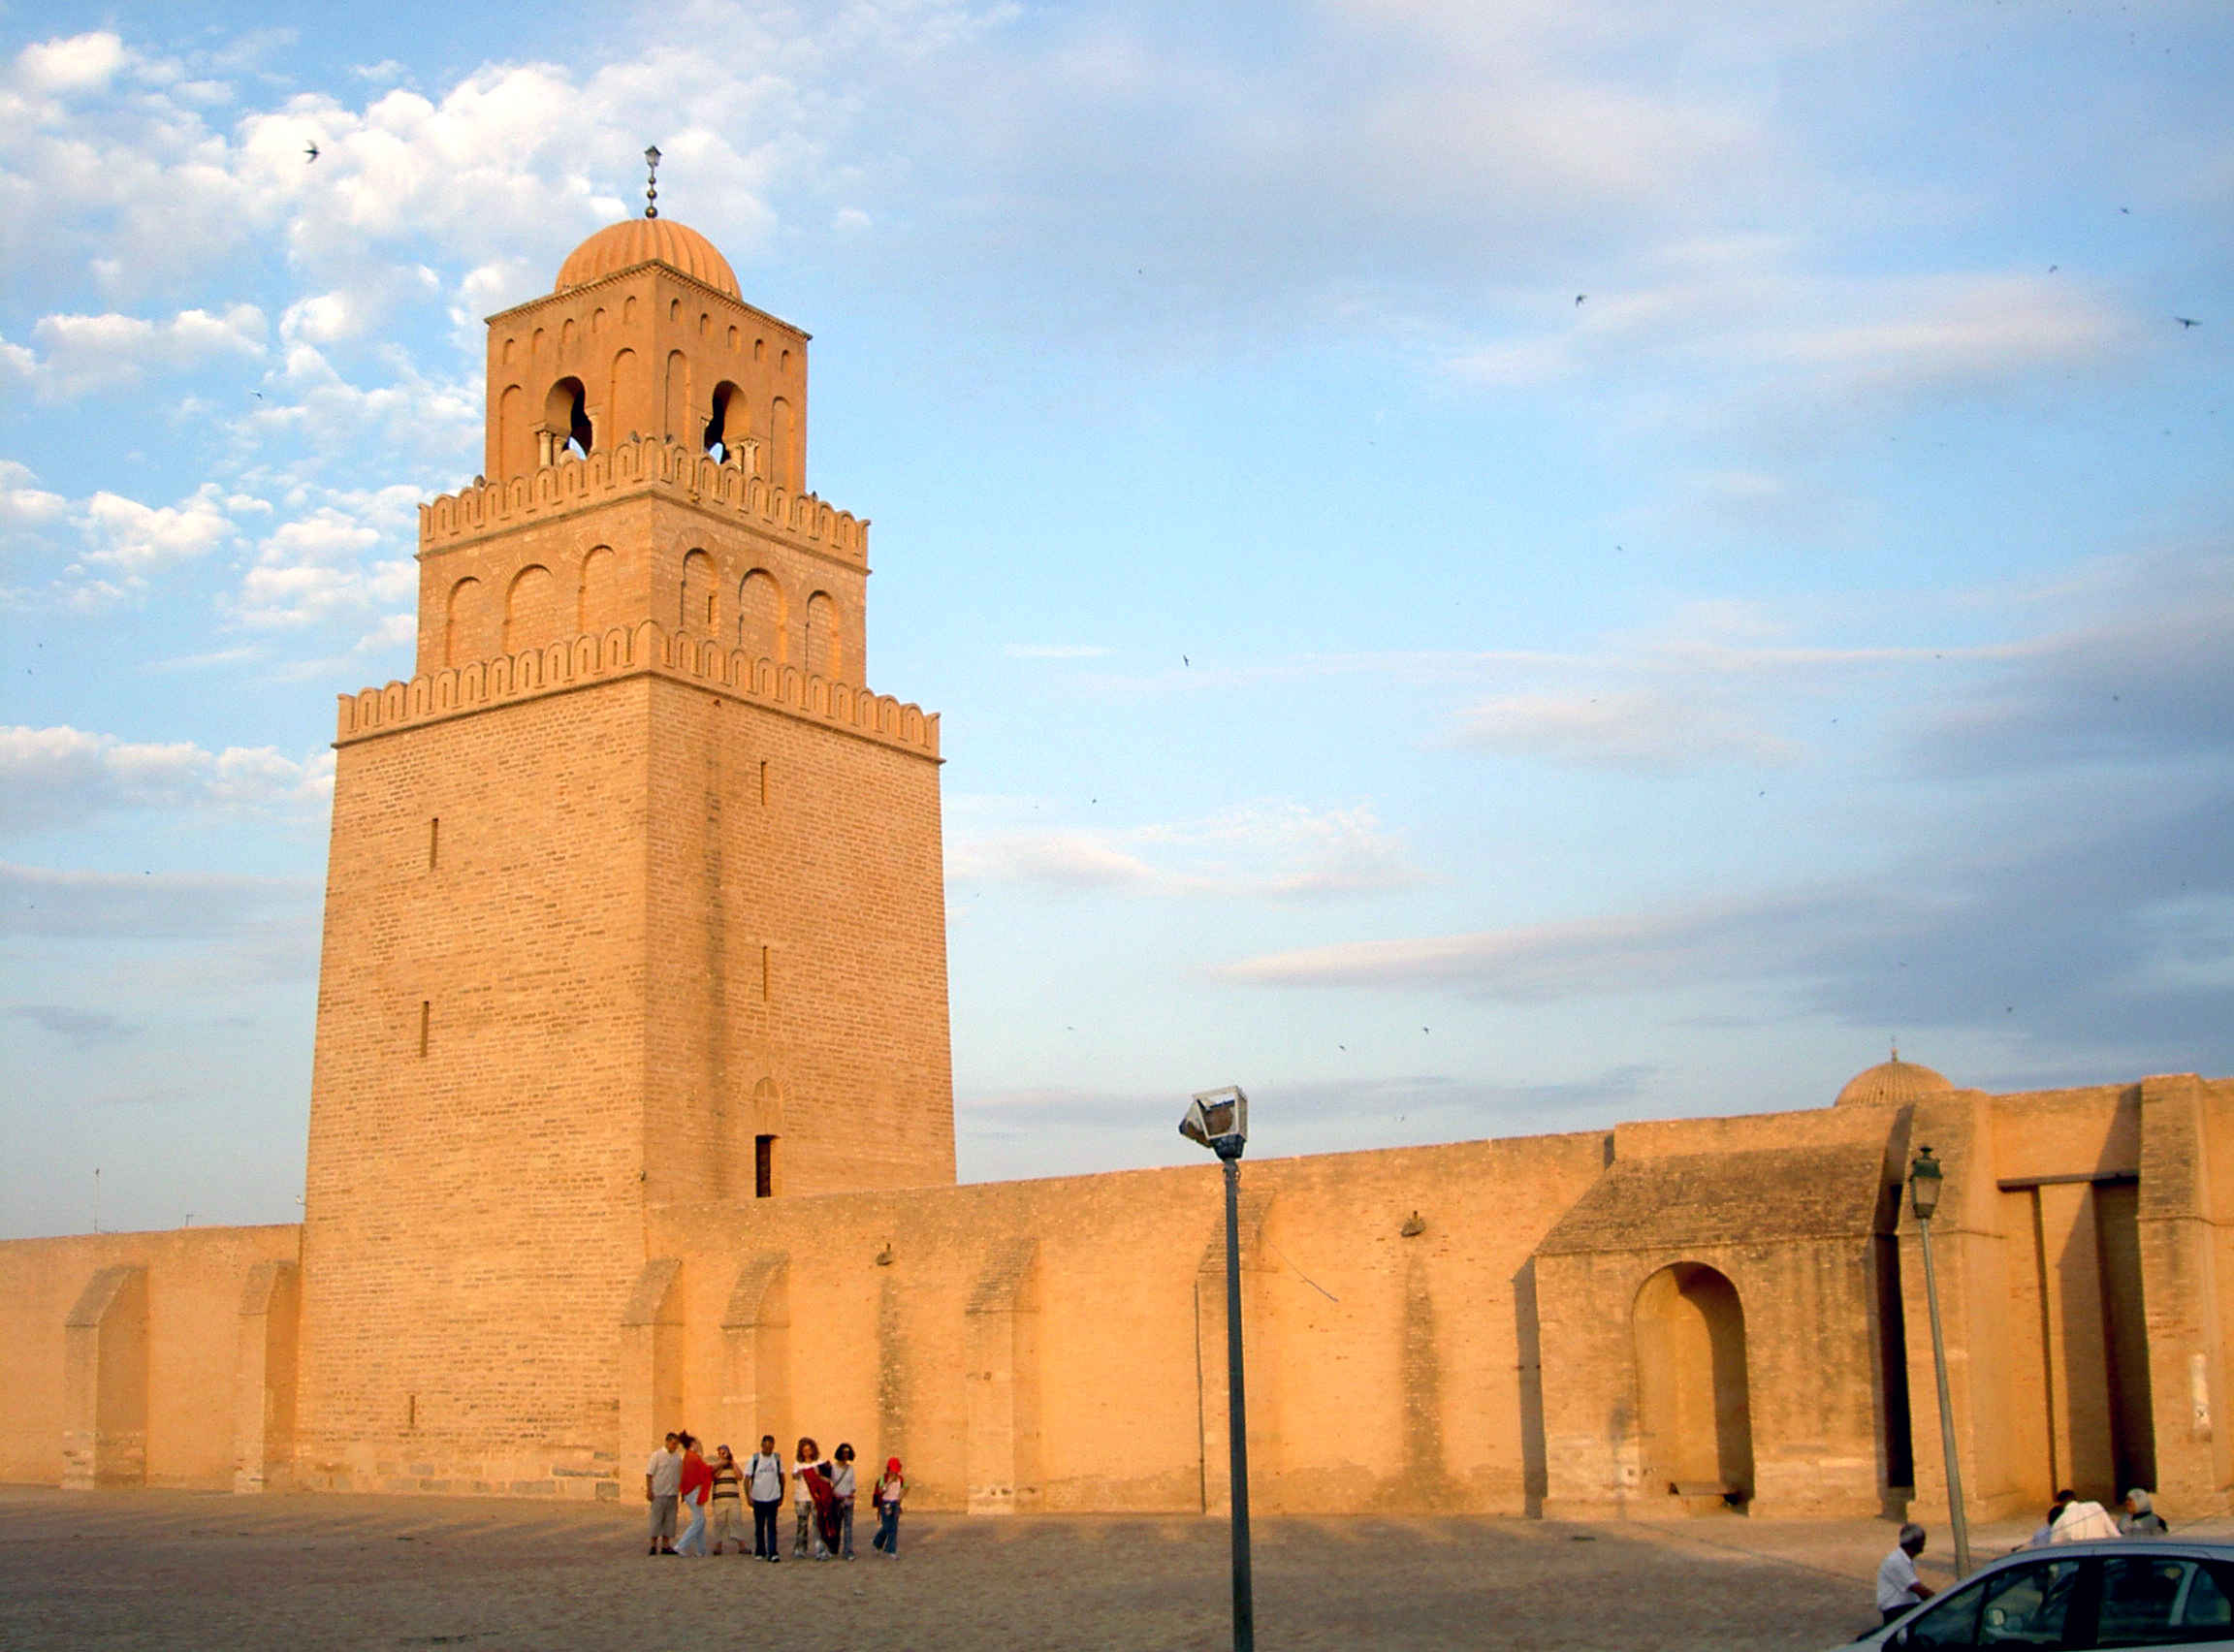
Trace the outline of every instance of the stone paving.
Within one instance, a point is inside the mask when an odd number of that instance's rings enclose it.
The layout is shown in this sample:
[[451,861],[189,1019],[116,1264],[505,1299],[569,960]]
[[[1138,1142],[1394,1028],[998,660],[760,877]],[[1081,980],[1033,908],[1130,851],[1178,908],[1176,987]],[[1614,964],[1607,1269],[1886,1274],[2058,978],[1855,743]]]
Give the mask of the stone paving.
[[[1229,1645],[1226,1525],[1198,1518],[1097,1516],[986,1519],[910,1512],[900,1562],[761,1564],[739,1558],[654,1560],[641,1553],[638,1509],[507,1501],[143,1492],[86,1495],[0,1486],[0,1648],[396,1648],[448,1646],[499,1649],[777,1646],[785,1648],[1215,1649]],[[1797,1523],[1713,1518],[1660,1525],[1589,1525],[1469,1518],[1285,1517],[1256,1523],[1259,1642],[1266,1648],[1517,1648],[1583,1652],[1820,1652],[1872,1622],[1868,1581],[1894,1532],[1886,1522]],[[1974,1539],[1981,1559],[2014,1546],[2024,1532],[1994,1527]],[[1927,1580],[1947,1576],[1942,1537],[1935,1531]]]

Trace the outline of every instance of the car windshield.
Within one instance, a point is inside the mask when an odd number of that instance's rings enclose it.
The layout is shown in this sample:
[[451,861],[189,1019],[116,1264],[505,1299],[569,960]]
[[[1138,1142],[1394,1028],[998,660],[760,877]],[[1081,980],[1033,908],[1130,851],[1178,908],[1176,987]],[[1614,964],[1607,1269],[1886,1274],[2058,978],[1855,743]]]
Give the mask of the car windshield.
[[2065,1626],[2082,1566],[2077,1559],[2039,1562],[2002,1570],[1971,1583],[1927,1610],[1910,1624],[1900,1644],[1920,1652],[2009,1645],[2058,1646],[2064,1641]]

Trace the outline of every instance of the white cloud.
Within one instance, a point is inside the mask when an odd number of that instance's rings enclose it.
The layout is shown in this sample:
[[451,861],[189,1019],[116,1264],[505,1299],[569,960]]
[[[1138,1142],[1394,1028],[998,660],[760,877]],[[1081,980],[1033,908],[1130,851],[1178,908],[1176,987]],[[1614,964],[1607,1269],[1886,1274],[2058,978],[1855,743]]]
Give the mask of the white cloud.
[[[1163,895],[1294,900],[1366,893],[1406,886],[1420,880],[1398,838],[1383,829],[1370,806],[1320,810],[1295,802],[1270,801],[1238,806],[1197,820],[1106,828],[1074,826],[1032,829],[964,824],[947,837],[947,875],[956,882],[1023,882],[1078,890],[1123,888]],[[988,811],[964,801],[956,812],[966,820]]]
[[174,506],[152,507],[104,490],[86,501],[81,520],[91,547],[84,555],[84,563],[117,568],[139,577],[167,565],[199,557],[231,538],[235,531],[223,490],[216,483],[206,483],[192,495]]
[[485,408],[480,385],[464,378],[430,379],[407,358],[392,361],[399,375],[391,383],[364,386],[344,378],[320,349],[300,337],[287,345],[266,399],[239,423],[250,451],[283,437],[298,438],[324,459],[358,458],[376,442],[398,457],[409,456],[460,465],[477,448]]
[[34,486],[37,478],[29,468],[16,461],[0,459],[0,527],[15,529],[37,529],[62,521],[68,510],[68,502],[63,496]]
[[[243,957],[278,949],[295,969],[315,960],[316,880],[190,873],[113,873],[52,869],[0,862],[0,934],[36,936],[57,939],[130,940],[239,940],[247,943]],[[206,985],[212,972],[210,960],[197,959],[193,969]],[[214,976],[237,987],[249,973],[217,971]]]
[[1681,375],[1695,387],[1689,397],[1659,409],[1660,419],[1695,419],[1702,401],[1734,395],[1777,401],[1945,391],[1994,392],[2035,372],[2109,363],[2139,336],[2139,319],[2107,293],[2064,278],[2030,272],[1856,275],[1806,269],[1791,243],[1743,238],[1736,241],[1668,243],[1639,262],[1666,278],[1626,289],[1589,292],[1584,304],[1550,307],[1555,316],[1523,332],[1452,349],[1442,362],[1450,376],[1491,389],[1533,389],[1567,380],[1627,390],[1649,376]]
[[338,290],[312,295],[291,303],[281,316],[280,336],[290,345],[300,341],[318,346],[362,336],[367,331],[371,318],[358,295]]
[[353,511],[327,504],[278,525],[259,546],[254,563],[243,575],[238,598],[240,619],[254,627],[300,626],[390,603],[416,590],[416,564],[407,558],[376,555],[391,539],[362,509]]
[[229,747],[213,752],[190,742],[136,743],[66,726],[39,728],[18,725],[0,727],[0,832],[16,834],[77,825],[114,810],[213,808],[256,810],[296,810],[323,805],[332,795],[333,755],[329,750],[294,760],[269,747]]
[[119,36],[107,32],[94,32],[74,37],[30,45],[19,51],[14,66],[16,81],[30,91],[56,94],[82,92],[105,87],[129,59]]
[[26,381],[43,399],[64,399],[137,382],[153,370],[184,370],[226,357],[254,362],[264,356],[267,325],[261,308],[242,302],[216,313],[197,308],[180,311],[165,322],[118,313],[54,314],[40,318],[31,331],[38,350],[0,342],[0,370]]
[[1594,765],[1675,769],[1719,760],[1786,763],[1798,757],[1802,747],[1771,733],[1736,707],[1714,704],[1703,697],[1654,688],[1590,693],[1575,691],[1510,694],[1484,700],[1458,715],[1457,744],[1479,749]]

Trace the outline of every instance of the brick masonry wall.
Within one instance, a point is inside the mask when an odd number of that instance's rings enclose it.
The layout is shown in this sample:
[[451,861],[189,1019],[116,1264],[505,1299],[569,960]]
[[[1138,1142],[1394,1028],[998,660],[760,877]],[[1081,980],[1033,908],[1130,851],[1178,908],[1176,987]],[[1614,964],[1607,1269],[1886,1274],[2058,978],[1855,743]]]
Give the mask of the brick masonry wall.
[[755,1134],[773,1134],[782,1191],[916,1185],[953,1178],[936,762],[926,755],[664,678],[633,677],[509,702],[477,714],[343,744],[338,758],[306,1209],[301,1469],[308,1484],[427,1490],[611,1491],[616,1446],[620,1312],[643,1257],[639,1211],[646,1199],[752,1195]]
[[651,736],[649,681],[632,678],[343,746],[338,752],[307,1171],[300,1439],[307,1484],[395,1489],[551,1489],[610,1472],[618,1312],[639,1260],[648,969],[646,774]]

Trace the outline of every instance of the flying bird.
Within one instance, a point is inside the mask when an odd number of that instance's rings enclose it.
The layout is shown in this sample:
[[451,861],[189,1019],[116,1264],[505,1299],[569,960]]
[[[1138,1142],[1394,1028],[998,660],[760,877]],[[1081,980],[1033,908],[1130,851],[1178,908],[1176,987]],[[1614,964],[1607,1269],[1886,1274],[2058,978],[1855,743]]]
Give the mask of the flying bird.
[[2201,324],[2200,320],[2179,316],[2173,318],[2185,329],[2192,328]]
[[1576,295],[1575,303],[1578,307],[1583,304],[1586,299],[1586,295],[1580,294]]
[[1183,654],[1183,667],[1187,666],[1191,666],[1191,659],[1185,654]]
[[321,152],[317,144],[313,141],[305,145],[305,164],[315,163]]

